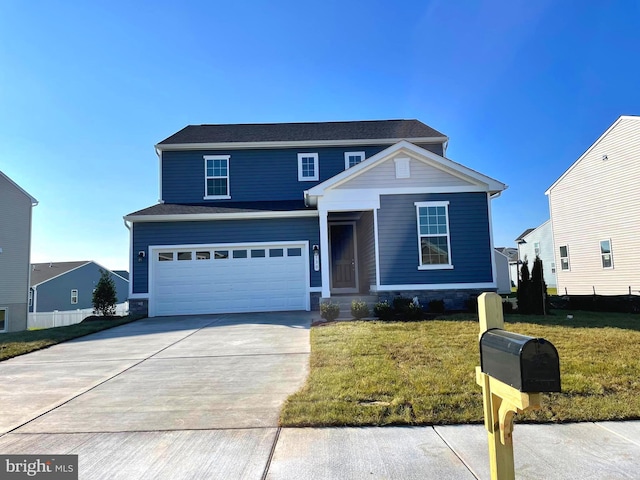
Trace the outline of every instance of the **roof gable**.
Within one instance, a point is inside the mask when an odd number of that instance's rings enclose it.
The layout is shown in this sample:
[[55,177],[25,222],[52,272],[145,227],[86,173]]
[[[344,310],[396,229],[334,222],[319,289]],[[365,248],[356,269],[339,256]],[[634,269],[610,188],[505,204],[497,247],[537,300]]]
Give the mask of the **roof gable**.
[[32,196],[5,174],[1,171],[0,172],[0,177],[4,178],[7,182],[12,185],[20,192],[30,199],[31,202],[34,207],[38,204],[38,201]]
[[417,120],[384,120],[362,121],[293,123],[235,124],[190,125],[155,145],[162,150],[168,146],[185,147],[189,145],[226,144],[259,143],[311,142],[362,141],[380,140],[421,139],[439,140],[443,142],[448,139],[445,135]]
[[[391,188],[407,187],[412,188],[426,188],[439,186],[467,188],[474,187],[493,193],[505,190],[507,186],[498,181],[486,176],[455,162],[406,141],[401,141],[351,168],[315,186],[308,191],[309,196],[322,195],[326,190],[345,188],[361,188],[373,178],[375,169],[384,169],[388,180],[387,186]],[[416,174],[413,181],[403,183],[406,179],[395,179],[395,160],[399,158],[409,158],[415,165]],[[371,185],[375,188],[382,187],[377,185]]]
[[30,286],[35,287],[87,265],[92,264],[103,270],[107,271],[120,277],[124,280],[128,281],[128,279],[117,273],[112,271],[93,261],[71,261],[69,262],[58,262],[32,263],[30,271]]
[[640,122],[640,116],[634,116],[622,115],[575,161],[545,192],[546,196],[562,181],[606,138],[623,122],[628,121]]

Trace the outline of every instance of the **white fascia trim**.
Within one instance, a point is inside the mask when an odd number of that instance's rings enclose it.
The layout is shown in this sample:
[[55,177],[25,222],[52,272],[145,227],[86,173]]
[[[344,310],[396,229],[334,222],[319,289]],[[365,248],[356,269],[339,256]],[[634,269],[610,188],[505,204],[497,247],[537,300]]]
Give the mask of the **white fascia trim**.
[[9,183],[13,185],[16,189],[29,198],[32,204],[32,206],[36,206],[40,202],[36,199],[27,192],[10,178],[5,174],[1,171],[0,172],[0,176],[4,177]]
[[308,191],[310,195],[320,196],[324,194],[325,190],[335,188],[351,179],[364,173],[399,152],[407,154],[414,159],[430,165],[478,186],[483,187],[482,191],[496,192],[505,190],[508,186],[496,180],[486,176],[453,161],[410,143],[406,140],[402,140],[355,166],[338,174],[331,178],[313,187]]
[[35,288],[43,284],[53,280],[69,273],[85,266],[91,263],[96,263],[91,261],[90,261],[85,262],[85,263],[61,273],[37,284],[31,285],[31,288]]
[[531,235],[544,226],[552,220],[550,219],[549,219],[533,229],[532,231],[522,237],[523,241],[524,240]]
[[129,272],[130,280],[132,280],[128,282],[128,298],[132,298],[133,292],[133,225],[125,220],[124,223],[125,227],[129,230]]
[[436,290],[459,289],[496,289],[498,285],[494,282],[488,282],[484,283],[462,283],[440,284],[414,284],[392,285],[380,285],[376,286],[377,291],[411,290]]
[[376,145],[392,145],[402,141],[414,143],[444,143],[449,141],[448,137],[443,136],[441,137],[430,137],[369,139],[327,140],[293,141],[246,142],[197,143],[171,144],[155,145],[156,151],[189,150],[245,149],[252,148],[256,149],[261,148],[287,148],[335,146],[353,146]]
[[623,120],[640,120],[640,116],[627,116],[623,115],[618,118],[587,150],[552,184],[545,192],[545,195],[549,195],[552,189],[568,175],[601,141]]
[[194,221],[234,220],[281,218],[318,217],[318,210],[299,210],[301,211],[263,212],[223,213],[213,214],[187,214],[165,215],[143,215],[125,216],[123,220],[134,222],[161,222]]
[[159,192],[158,200],[159,204],[164,202],[163,197],[162,185],[163,181],[162,171],[163,165],[162,151],[156,149],[156,153],[158,156],[158,166],[159,164],[158,173],[158,194]]

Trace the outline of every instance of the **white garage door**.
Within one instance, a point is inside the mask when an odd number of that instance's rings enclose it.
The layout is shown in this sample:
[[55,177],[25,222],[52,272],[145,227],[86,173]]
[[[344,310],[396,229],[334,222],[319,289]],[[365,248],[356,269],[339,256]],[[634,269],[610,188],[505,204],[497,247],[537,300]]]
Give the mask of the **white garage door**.
[[150,280],[150,316],[243,312],[309,310],[309,282],[307,245],[302,243],[283,244],[212,245],[180,248],[172,247],[151,247],[150,252],[151,259]]

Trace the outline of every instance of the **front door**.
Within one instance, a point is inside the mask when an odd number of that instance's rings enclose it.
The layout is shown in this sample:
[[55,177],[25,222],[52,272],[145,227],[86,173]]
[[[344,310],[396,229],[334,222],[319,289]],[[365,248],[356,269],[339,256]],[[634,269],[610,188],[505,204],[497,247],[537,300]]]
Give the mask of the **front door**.
[[334,293],[357,293],[358,289],[356,245],[356,238],[355,223],[338,223],[329,225],[331,268],[331,291]]

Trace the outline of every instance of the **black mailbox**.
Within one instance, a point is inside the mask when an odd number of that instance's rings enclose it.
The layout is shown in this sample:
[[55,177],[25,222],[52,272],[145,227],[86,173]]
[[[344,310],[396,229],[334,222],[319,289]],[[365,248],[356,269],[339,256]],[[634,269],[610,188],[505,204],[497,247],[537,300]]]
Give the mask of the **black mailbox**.
[[542,338],[536,338],[514,333],[500,329],[490,329],[482,334],[480,341],[481,367],[482,372],[495,378],[523,392],[560,392],[560,380],[559,359],[557,351],[554,345]]

